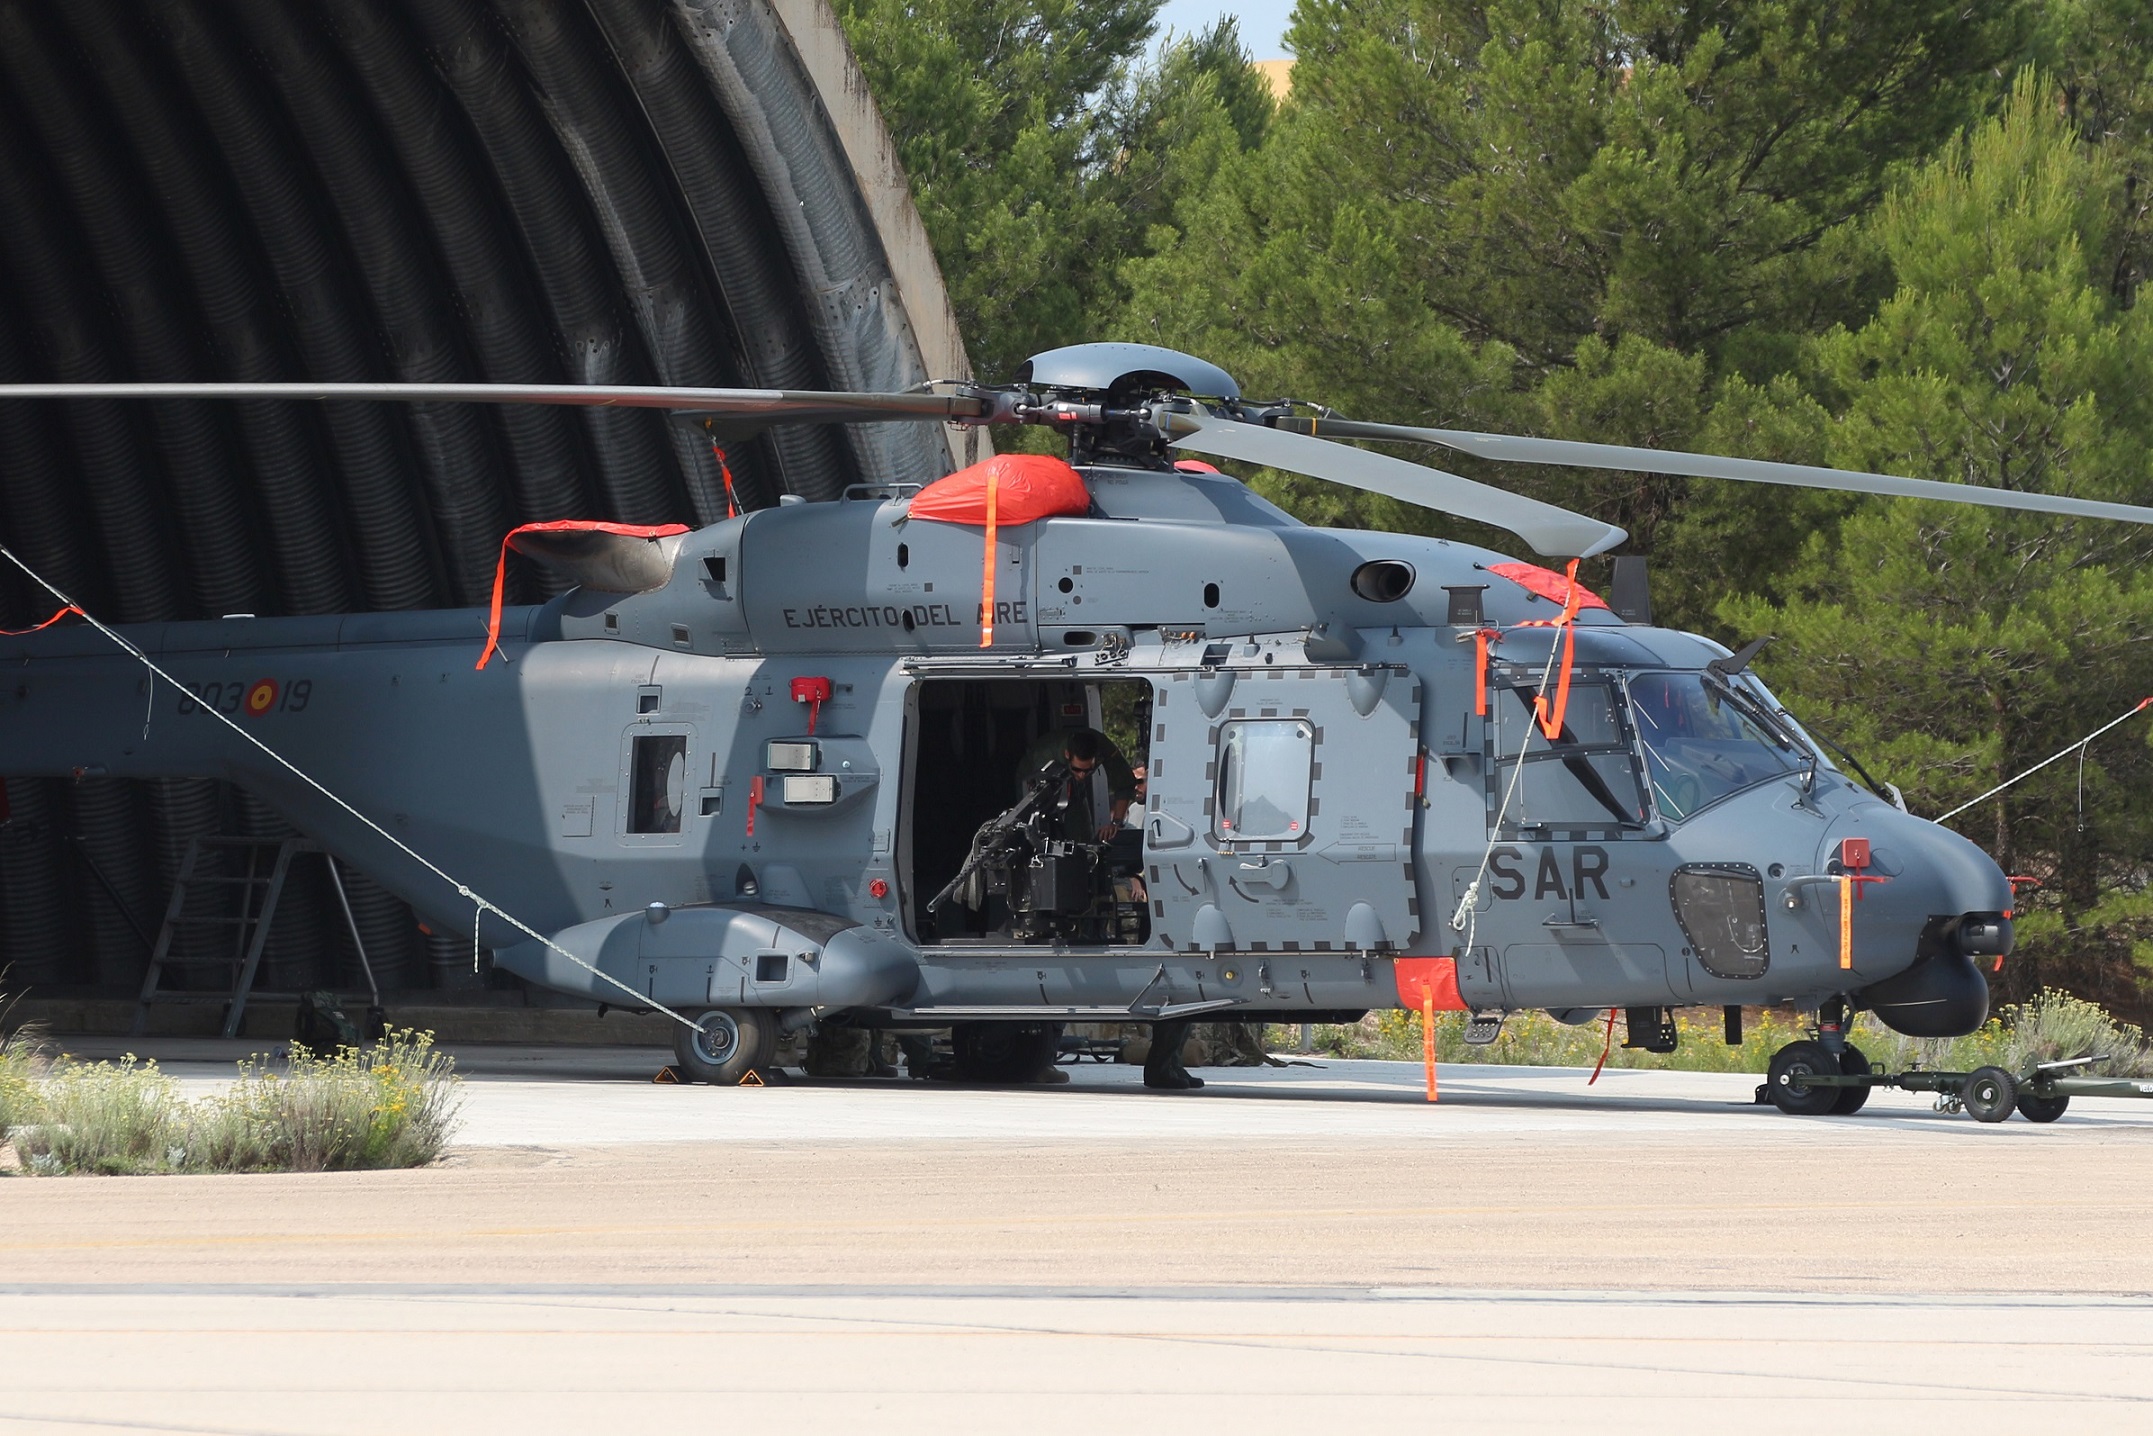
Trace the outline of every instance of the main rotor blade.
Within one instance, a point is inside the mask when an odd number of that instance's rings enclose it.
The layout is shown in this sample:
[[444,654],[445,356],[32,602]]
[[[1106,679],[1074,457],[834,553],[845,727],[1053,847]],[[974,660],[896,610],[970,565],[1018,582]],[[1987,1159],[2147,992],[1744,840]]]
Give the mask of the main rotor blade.
[[988,406],[974,394],[868,393],[667,387],[366,382],[318,383],[152,383],[0,384],[0,399],[61,398],[349,400],[401,402],[456,402],[650,408],[776,423],[937,421],[983,417]]
[[1602,521],[1436,469],[1303,434],[1178,411],[1165,411],[1160,418],[1173,446],[1325,479],[1452,515],[1486,523],[1518,535],[1543,556],[1589,557],[1615,547],[1627,537],[1625,531]]
[[1413,442],[1442,446],[1491,460],[1748,481],[2153,524],[2153,508],[1824,467],[1642,448],[1324,418],[1317,420],[1295,417],[1280,421],[1296,432],[1312,432],[1336,437]]

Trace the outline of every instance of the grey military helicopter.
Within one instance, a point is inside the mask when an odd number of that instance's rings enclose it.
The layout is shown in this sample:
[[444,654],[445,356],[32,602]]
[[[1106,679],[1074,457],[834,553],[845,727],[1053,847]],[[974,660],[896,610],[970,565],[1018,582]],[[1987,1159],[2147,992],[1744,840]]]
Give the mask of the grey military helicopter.
[[[1339,440],[1404,441],[1505,460],[1771,482],[2150,522],[2151,509],[1811,467],[1343,419],[1300,402],[1252,403],[1209,362],[1149,345],[1083,344],[1035,356],[1008,386],[945,384],[901,394],[415,384],[0,385],[0,397],[373,399],[662,407],[742,433],[775,423],[1042,424],[1068,439],[1064,502],[1039,515],[986,481],[987,513],[928,502],[943,485],[980,487],[972,469],[932,486],[862,485],[834,503],[784,502],[691,532],[586,528],[520,534],[517,547],[578,585],[546,604],[501,610],[476,667],[485,617],[468,611],[54,627],[0,641],[0,766],[13,775],[206,776],[238,783],[448,931],[464,924],[524,981],[597,1003],[674,1015],[686,1073],[732,1083],[769,1062],[778,1035],[818,1023],[952,1031],[959,1077],[1022,1081],[1050,1062],[1065,1022],[1349,1021],[1376,1007],[1467,1011],[1480,1041],[1523,1008],[1579,1023],[1623,1008],[1630,1045],[1671,1050],[1678,1007],[1722,1007],[1734,1041],[1743,1004],[1795,1003],[1815,1031],[1773,1059],[1772,1099],[1792,1113],[1853,1112],[1869,1090],[1788,1079],[1868,1070],[1846,1031],[1857,1011],[1920,1037],[1973,1031],[1988,1011],[1981,961],[2011,949],[2011,886],[1984,852],[1838,764],[1747,668],[1753,654],[1652,624],[1640,566],[1619,560],[1611,607],[1562,574],[1458,541],[1307,527],[1195,454],[1323,478],[1500,527],[1556,561],[1607,553],[1626,537],[1606,522]],[[1109,846],[1054,820],[1080,785],[1064,767],[1022,770],[1041,734],[1104,723],[1118,713],[1149,773],[1137,851],[1117,878]]]

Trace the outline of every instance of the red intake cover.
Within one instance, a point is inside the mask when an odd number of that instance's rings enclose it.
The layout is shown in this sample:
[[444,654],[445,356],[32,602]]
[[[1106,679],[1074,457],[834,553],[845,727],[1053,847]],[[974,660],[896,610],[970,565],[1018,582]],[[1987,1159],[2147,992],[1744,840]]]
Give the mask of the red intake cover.
[[1000,525],[1020,525],[1051,516],[1083,516],[1090,511],[1090,497],[1079,474],[1061,458],[1042,455],[1000,454],[937,481],[916,494],[909,505],[909,517],[981,526],[987,522],[987,491],[990,475],[995,483],[995,519]]

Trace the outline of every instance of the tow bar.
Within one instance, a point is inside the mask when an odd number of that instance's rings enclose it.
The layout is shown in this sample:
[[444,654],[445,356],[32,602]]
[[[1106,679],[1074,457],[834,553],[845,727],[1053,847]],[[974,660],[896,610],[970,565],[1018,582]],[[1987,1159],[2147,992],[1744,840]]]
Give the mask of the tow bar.
[[[2072,1075],[2075,1070],[2110,1059],[2102,1055],[2032,1064],[2017,1076],[2000,1066],[1984,1066],[1967,1073],[1919,1070],[1891,1073],[1823,1074],[1791,1071],[1781,1079],[1796,1094],[1820,1087],[1836,1088],[1883,1087],[1936,1094],[1936,1110],[1954,1113],[1963,1110],[1985,1124],[2005,1121],[2014,1110],[2032,1122],[2049,1123],[2063,1115],[2073,1097],[2153,1098],[2153,1079]],[[1769,1083],[1758,1086],[1755,1100],[1760,1104],[1773,1103]]]

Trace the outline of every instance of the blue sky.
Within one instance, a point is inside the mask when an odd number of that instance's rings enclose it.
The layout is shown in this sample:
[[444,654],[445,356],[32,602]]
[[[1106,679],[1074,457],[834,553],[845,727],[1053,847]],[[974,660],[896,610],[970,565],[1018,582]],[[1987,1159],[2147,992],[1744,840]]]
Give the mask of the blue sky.
[[1240,17],[1242,40],[1255,60],[1282,58],[1286,53],[1281,41],[1293,8],[1293,0],[1253,0],[1249,3],[1227,3],[1223,0],[1167,0],[1158,13],[1160,35],[1169,29],[1185,34],[1207,27],[1223,12]]

